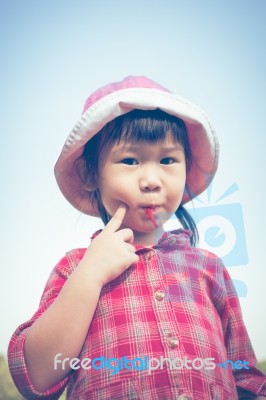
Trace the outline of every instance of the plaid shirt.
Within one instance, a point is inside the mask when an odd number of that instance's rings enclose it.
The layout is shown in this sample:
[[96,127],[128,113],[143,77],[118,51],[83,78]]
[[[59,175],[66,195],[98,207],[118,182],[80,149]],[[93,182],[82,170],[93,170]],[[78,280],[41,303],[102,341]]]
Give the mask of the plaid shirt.
[[[150,371],[123,367],[120,359],[120,372],[114,373],[110,368],[92,369],[80,368],[72,371],[59,383],[44,393],[37,392],[31,384],[24,358],[23,349],[26,335],[33,322],[45,311],[58,295],[64,283],[83,257],[85,249],[78,249],[68,252],[54,268],[44,290],[38,310],[32,318],[17,329],[13,335],[9,347],[9,364],[11,373],[20,392],[28,399],[58,399],[65,386],[68,385],[68,399],[80,400],[127,399],[168,400],[251,399],[256,398],[255,394],[266,395],[266,378],[256,367],[256,360],[241,314],[238,298],[228,273],[220,259],[208,252],[190,246],[190,231],[179,230],[172,232],[165,232],[157,244],[152,248],[137,246],[139,261],[114,280],[103,287],[98,304],[79,358],[81,360],[88,357],[92,360],[100,357],[131,360],[136,359],[167,358],[159,368],[155,359],[152,363],[154,370]],[[246,361],[249,368],[232,369],[229,364],[225,369],[222,364],[228,359]],[[202,359],[211,358],[216,365],[211,369],[202,367]],[[188,367],[181,367],[184,360],[190,360]],[[134,365],[143,366],[140,361]]]

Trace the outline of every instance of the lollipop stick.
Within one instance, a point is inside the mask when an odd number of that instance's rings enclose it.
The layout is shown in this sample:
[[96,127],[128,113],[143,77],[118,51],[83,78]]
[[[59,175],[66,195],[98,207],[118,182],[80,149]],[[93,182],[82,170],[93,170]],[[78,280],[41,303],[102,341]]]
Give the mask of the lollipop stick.
[[146,209],[145,207],[145,211],[148,216],[156,228],[157,227],[158,227],[157,221],[156,220],[153,214],[153,213],[152,209],[147,207]]

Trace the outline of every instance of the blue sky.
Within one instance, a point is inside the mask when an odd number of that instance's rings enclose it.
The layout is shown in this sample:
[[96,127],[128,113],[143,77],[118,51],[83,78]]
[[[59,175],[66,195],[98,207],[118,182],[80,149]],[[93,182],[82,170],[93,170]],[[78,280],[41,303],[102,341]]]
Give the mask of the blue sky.
[[[215,127],[220,141],[221,152],[219,169],[213,184],[210,199],[205,192],[201,198],[202,203],[195,201],[194,207],[205,207],[205,213],[215,214],[215,206],[237,204],[243,215],[241,225],[235,226],[237,239],[244,230],[245,241],[240,243],[240,252],[247,253],[244,265],[227,266],[232,277],[242,282],[247,291],[246,295],[240,298],[244,319],[258,358],[266,358],[265,294],[266,264],[264,233],[266,223],[265,210],[265,133],[266,79],[265,33],[266,1],[239,0],[216,2],[206,0],[120,1],[55,1],[0,1],[0,24],[1,72],[0,81],[2,130],[1,135],[1,251],[0,310],[1,330],[0,351],[5,352],[11,335],[17,326],[31,316],[37,307],[43,288],[52,268],[68,249],[89,245],[90,234],[103,225],[98,219],[84,216],[70,206],[60,193],[53,175],[53,168],[66,138],[79,116],[86,98],[92,91],[108,82],[119,80],[128,75],[146,75],[174,92],[196,103],[207,112]],[[219,202],[215,201],[234,183],[239,189]],[[235,241],[227,223],[224,227],[225,241]],[[233,221],[230,206],[227,219]]]

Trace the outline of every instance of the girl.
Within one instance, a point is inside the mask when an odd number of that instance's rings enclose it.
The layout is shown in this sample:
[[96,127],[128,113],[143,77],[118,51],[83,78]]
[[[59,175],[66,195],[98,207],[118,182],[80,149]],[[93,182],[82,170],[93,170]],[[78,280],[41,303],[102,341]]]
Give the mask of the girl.
[[[106,225],[104,229],[95,233],[88,248],[72,250],[66,254],[53,270],[44,290],[39,308],[33,317],[16,330],[9,345],[9,362],[11,373],[20,392],[28,399],[57,399],[67,385],[67,399],[112,399],[195,400],[218,399],[252,399],[266,394],[265,376],[256,368],[256,360],[242,318],[238,300],[230,278],[218,257],[195,247],[197,236],[195,224],[183,207],[185,203],[205,190],[214,176],[218,161],[218,144],[213,130],[205,114],[194,105],[176,96],[156,83],[144,77],[127,77],[123,81],[105,86],[88,98],[82,115],[70,134],[55,167],[55,175],[61,191],[74,207],[86,214],[100,216]],[[163,225],[175,212],[184,229],[164,233]]]

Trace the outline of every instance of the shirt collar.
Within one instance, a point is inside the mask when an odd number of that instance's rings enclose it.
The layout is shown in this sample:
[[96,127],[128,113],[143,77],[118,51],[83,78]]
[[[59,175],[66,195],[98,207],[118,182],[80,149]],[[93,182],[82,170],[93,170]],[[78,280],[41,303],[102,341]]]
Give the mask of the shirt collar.
[[[192,233],[190,230],[178,229],[179,230],[168,231],[164,232],[160,239],[159,239],[158,243],[148,248],[159,249],[162,251],[171,251],[188,247],[191,247],[190,240],[191,235],[192,237]],[[135,245],[137,251],[144,249],[147,249],[147,247],[139,245]]]
[[[192,232],[190,230],[180,229],[176,229],[178,230],[168,231],[164,232],[160,239],[159,239],[158,243],[150,247],[148,247],[140,245],[136,245],[135,247],[137,252],[138,252],[145,249],[159,249],[163,251],[171,251],[191,247],[190,238],[192,236]],[[97,230],[91,237],[91,241],[92,240],[103,230],[101,229]]]

